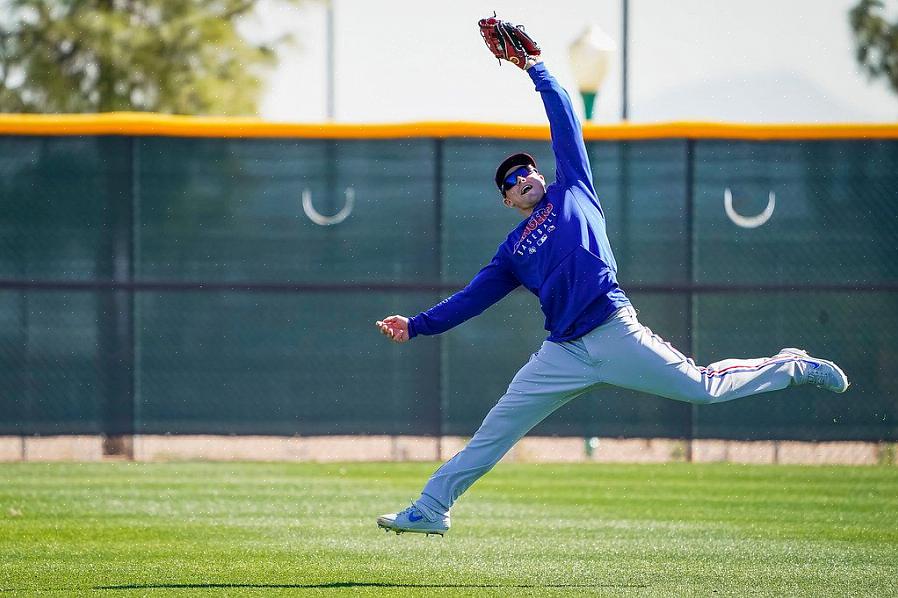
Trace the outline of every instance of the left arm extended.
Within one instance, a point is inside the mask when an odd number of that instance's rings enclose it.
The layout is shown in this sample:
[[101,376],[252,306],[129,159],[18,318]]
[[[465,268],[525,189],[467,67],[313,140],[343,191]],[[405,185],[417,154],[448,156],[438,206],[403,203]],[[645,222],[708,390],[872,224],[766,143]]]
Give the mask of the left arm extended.
[[561,185],[571,185],[578,181],[582,181],[594,195],[593,181],[579,120],[575,113],[568,93],[549,72],[544,63],[540,61],[529,67],[527,71],[543,101],[550,125],[553,151],[556,158],[556,176]]

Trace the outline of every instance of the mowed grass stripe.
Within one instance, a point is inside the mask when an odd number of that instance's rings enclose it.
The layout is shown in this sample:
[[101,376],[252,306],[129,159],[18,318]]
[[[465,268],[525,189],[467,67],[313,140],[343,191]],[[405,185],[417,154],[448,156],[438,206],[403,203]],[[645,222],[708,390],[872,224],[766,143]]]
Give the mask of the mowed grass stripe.
[[815,467],[714,464],[616,465],[501,465],[470,489],[453,511],[453,528],[445,539],[380,533],[373,522],[376,515],[404,507],[438,464],[281,464],[277,463],[61,464],[11,463],[0,466],[0,590],[13,594],[125,593],[129,595],[294,595],[298,593],[394,595],[640,595],[897,595],[898,560],[898,467]]

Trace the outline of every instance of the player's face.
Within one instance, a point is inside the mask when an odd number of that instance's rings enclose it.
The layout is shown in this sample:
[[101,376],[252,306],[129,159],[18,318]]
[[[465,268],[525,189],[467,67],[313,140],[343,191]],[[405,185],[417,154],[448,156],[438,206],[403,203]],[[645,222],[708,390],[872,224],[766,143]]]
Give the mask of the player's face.
[[533,166],[523,166],[508,174],[503,185],[504,195],[503,202],[506,206],[515,208],[525,213],[529,213],[544,196],[546,190],[545,179]]

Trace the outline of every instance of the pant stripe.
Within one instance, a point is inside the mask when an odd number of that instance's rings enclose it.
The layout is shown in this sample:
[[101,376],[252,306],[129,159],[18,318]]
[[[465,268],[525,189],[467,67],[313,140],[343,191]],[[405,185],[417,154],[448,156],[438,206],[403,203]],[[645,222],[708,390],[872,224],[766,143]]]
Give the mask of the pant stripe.
[[655,333],[648,327],[644,327],[645,329],[654,339],[668,347],[672,352],[678,356],[683,360],[692,363],[694,366],[694,361],[690,358],[686,356],[680,351],[673,346],[667,341]]
[[728,374],[732,373],[754,371],[770,365],[776,365],[798,361],[802,360],[797,357],[791,357],[789,358],[771,359],[760,364],[756,365],[736,365],[730,366],[721,370],[709,370],[703,367],[699,368],[700,372],[708,377],[722,377]]

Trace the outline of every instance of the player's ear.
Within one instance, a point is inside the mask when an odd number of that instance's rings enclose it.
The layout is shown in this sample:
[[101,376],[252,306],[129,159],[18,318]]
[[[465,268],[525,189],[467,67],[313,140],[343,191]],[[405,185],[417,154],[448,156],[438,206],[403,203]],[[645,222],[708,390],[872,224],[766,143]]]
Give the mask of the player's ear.
[[505,196],[503,196],[503,204],[507,207],[513,207],[513,205],[510,199],[509,199]]

